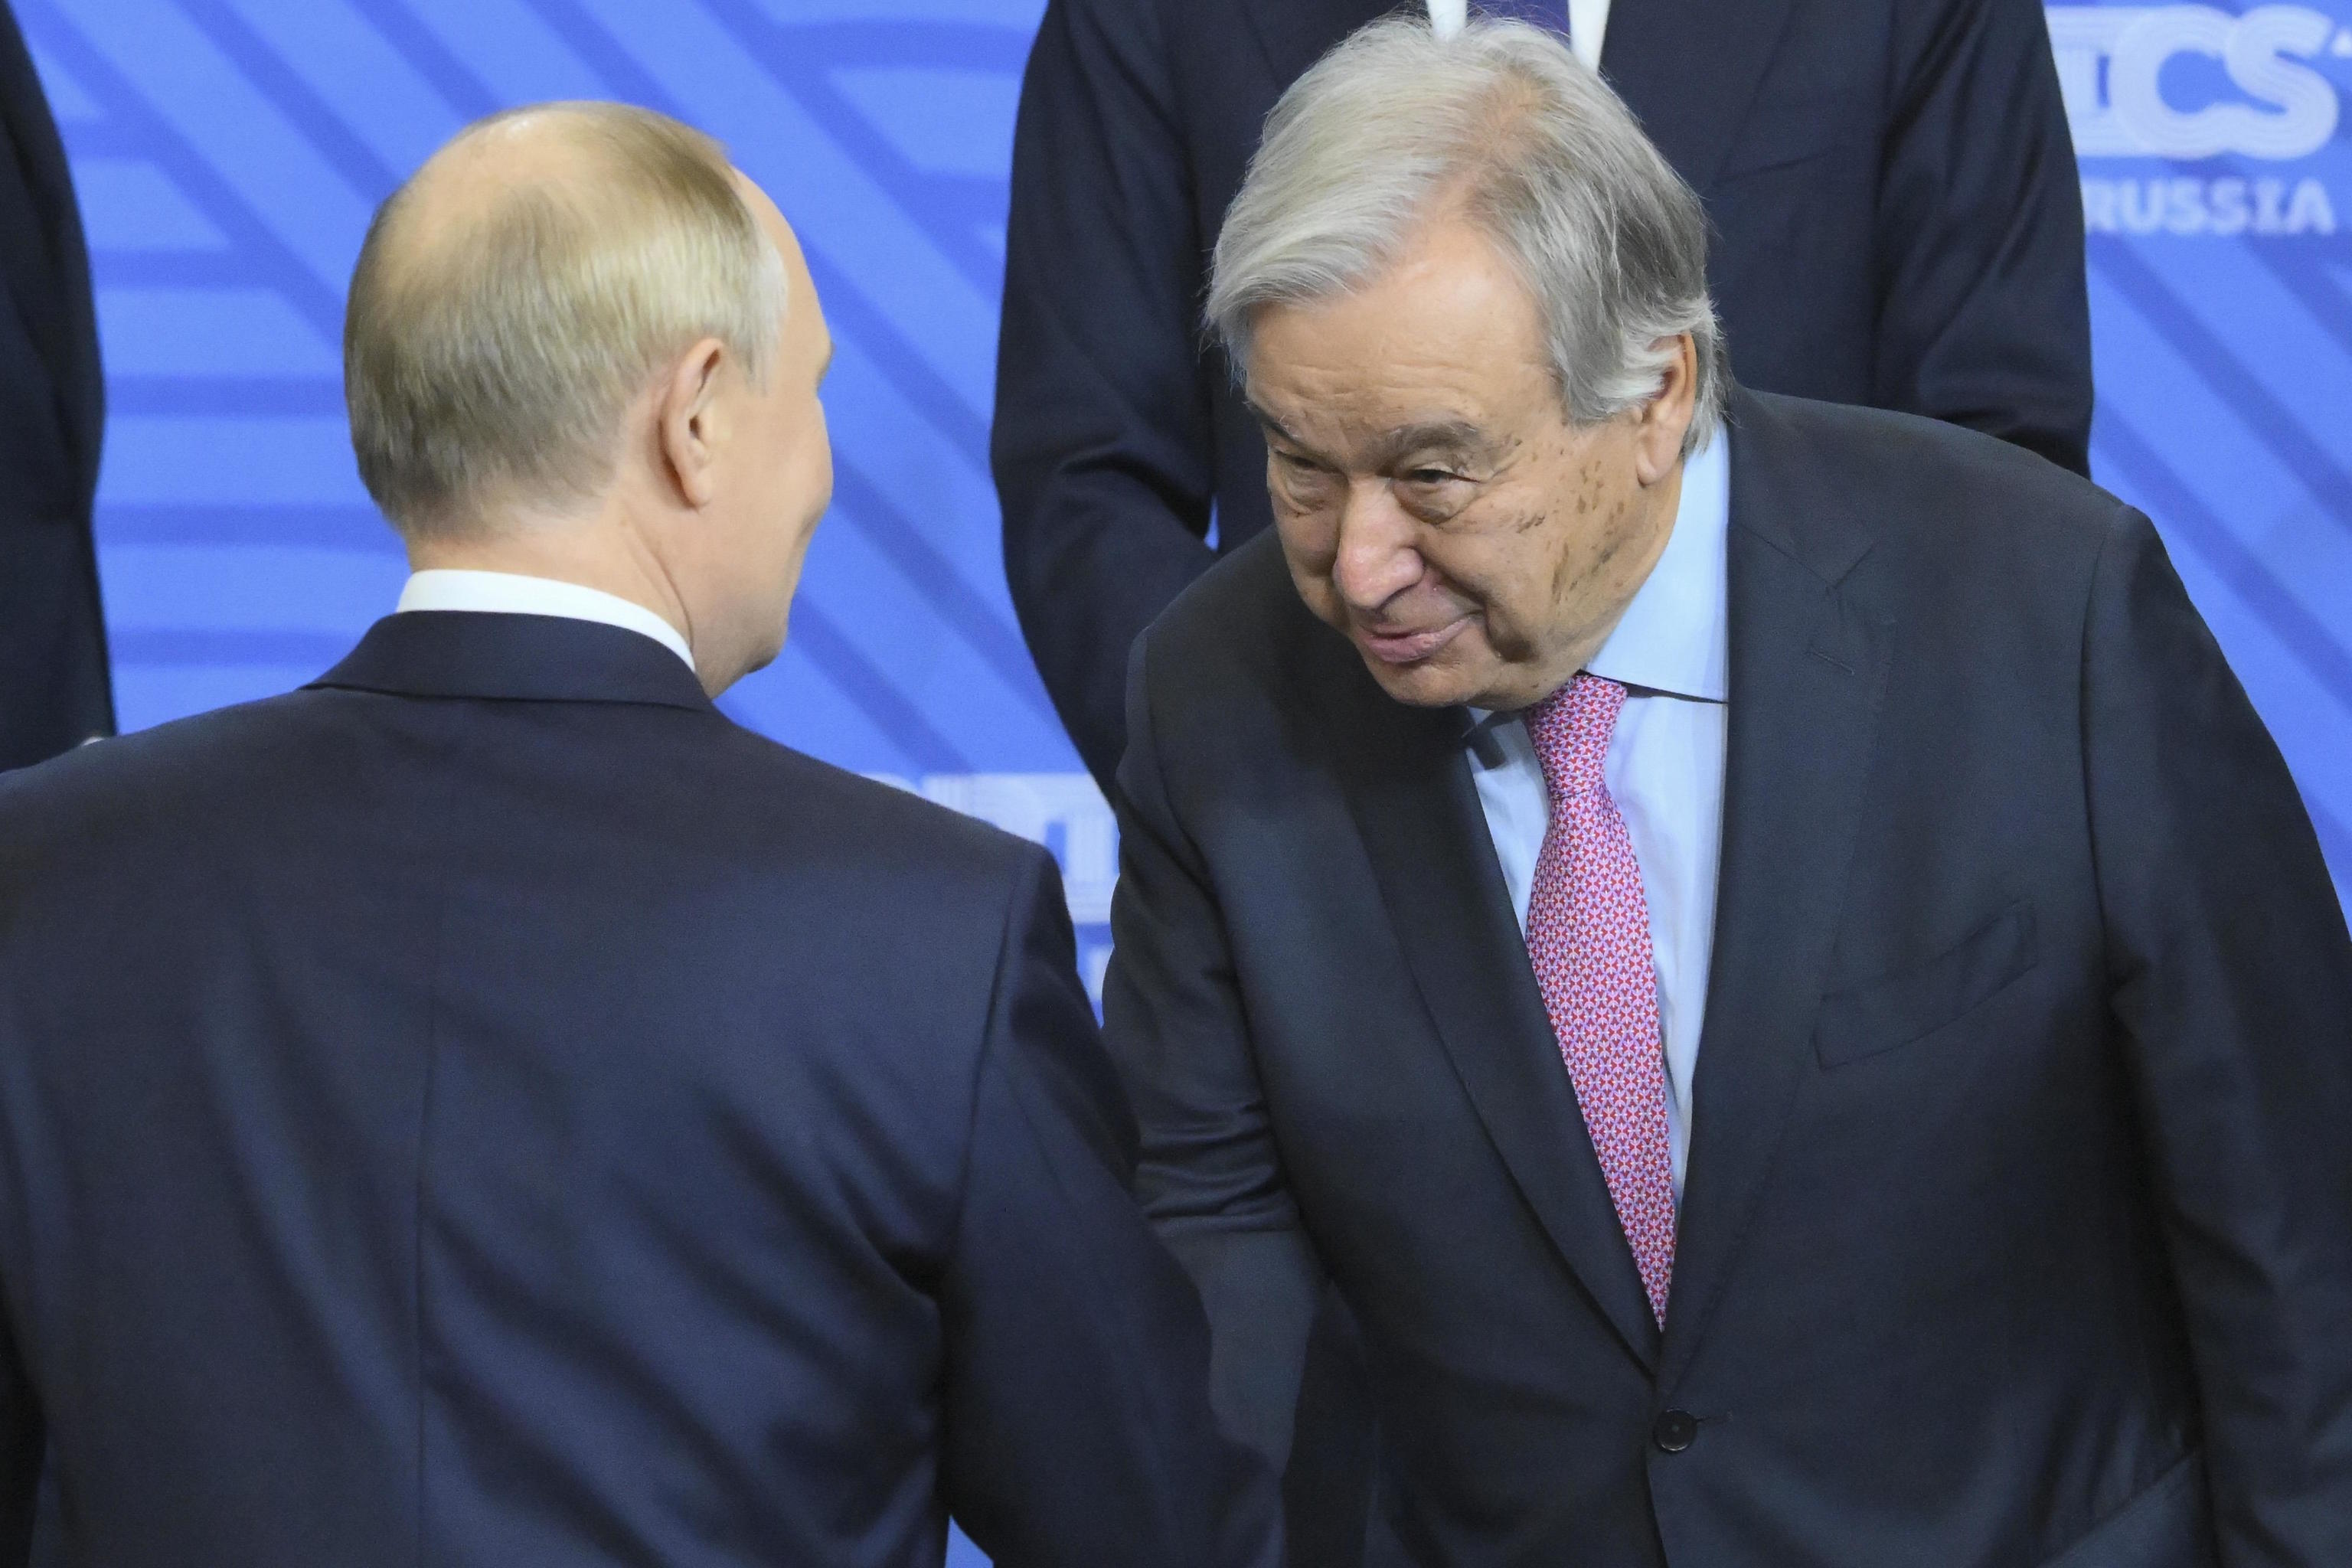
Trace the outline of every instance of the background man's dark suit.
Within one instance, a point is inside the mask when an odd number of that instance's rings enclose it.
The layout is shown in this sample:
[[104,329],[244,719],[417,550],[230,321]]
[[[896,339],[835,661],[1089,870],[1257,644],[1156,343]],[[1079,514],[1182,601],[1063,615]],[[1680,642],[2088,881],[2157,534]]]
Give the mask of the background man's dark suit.
[[[2044,21],[2037,0],[1617,0],[1603,35],[1602,70],[1673,164],[1700,193],[1717,229],[1708,278],[1742,382],[1771,391],[1922,412],[1989,430],[2084,470],[2092,401],[2080,192]],[[1199,327],[1207,256],[1275,100],[1327,47],[1391,7],[1390,0],[1051,0],[1028,67],[1017,129],[992,452],[1012,596],[1045,685],[1088,768],[1107,784],[1120,752],[1126,656],[1135,636],[1214,559],[1203,543],[1213,510],[1220,551],[1253,539],[1269,521],[1261,436]]]
[[541,616],[394,616],[312,689],[96,746],[0,783],[0,1291],[6,1332],[0,1416],[0,1561],[19,1563],[43,1434],[59,1459],[67,1560],[117,1568],[416,1563],[911,1564],[939,1561],[946,1503],[1003,1564],[1263,1563],[1236,1548],[1265,1492],[1210,1433],[1201,1309],[1128,1196],[1133,1124],[1095,1036],[1052,861],[1035,847],[787,752],[726,721],[672,654],[635,632]]
[[113,729],[112,708],[90,524],[103,423],[103,391],[86,249],[62,146],[14,16],[0,4],[0,770],[37,762]]
[[1979,435],[1913,417],[1740,393],[1732,401],[1728,739],[1718,915],[1672,1297],[1663,1337],[1650,1314],[1561,1062],[1463,756],[1464,714],[1397,705],[1297,599],[1271,536],[1218,567],[1144,637],[1135,661],[1107,1026],[1145,1130],[1140,1182],[1157,1222],[1201,1281],[1216,1331],[1220,1395],[1241,1426],[1279,1449],[1318,1279],[1328,1268],[1362,1323],[1381,1416],[1382,1512],[1419,1563],[1611,1568],[1931,1563],[1938,1568],[2321,1568],[2352,1560],[2352,944],[2293,783],[2142,517],[2062,470]]

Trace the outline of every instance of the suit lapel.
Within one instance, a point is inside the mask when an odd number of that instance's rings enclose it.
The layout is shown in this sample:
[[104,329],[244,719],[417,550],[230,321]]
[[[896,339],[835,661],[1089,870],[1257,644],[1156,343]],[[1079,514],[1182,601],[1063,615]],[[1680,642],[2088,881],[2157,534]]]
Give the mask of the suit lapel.
[[1401,947],[1440,1039],[1466,1093],[1526,1201],[1592,1300],[1644,1368],[1654,1365],[1660,1341],[1542,1004],[1464,755],[1464,717],[1458,710],[1422,710],[1397,704],[1380,690],[1348,651],[1347,698],[1325,707],[1341,761],[1345,789]]
[[1687,1366],[1762,1192],[1809,1050],[1852,852],[1894,638],[1850,574],[1870,548],[1868,537],[1843,519],[1837,499],[1780,457],[1794,450],[1780,406],[1741,393],[1735,397],[1729,557],[1730,689],[1722,848],[1711,977],[1694,1091],[1692,1145],[1659,1379],[1668,1390]]
[[1612,6],[1604,36],[1601,69],[1672,164],[1696,187],[1704,191],[1717,175],[1758,92],[1788,18],[1790,0],[1744,0],[1727,5],[1709,0],[1640,0]]

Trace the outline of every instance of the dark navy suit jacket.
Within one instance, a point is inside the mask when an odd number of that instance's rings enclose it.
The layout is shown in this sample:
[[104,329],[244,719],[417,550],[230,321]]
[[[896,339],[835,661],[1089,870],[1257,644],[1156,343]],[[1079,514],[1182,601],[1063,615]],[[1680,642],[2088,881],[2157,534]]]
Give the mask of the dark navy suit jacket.
[[1055,867],[1039,848],[763,741],[717,713],[680,660],[632,631],[539,616],[411,613],[387,619],[312,689],[93,746],[0,784],[0,1562],[22,1562],[37,1456],[54,1450],[63,1562],[116,1568],[619,1564],[908,1568],[940,1562],[949,1512],[1003,1565],[1264,1563],[1267,1490],[1212,1431],[1201,1305],[1131,1205],[1132,1125],[1078,984]]
[[90,523],[104,416],[103,390],[88,258],[65,154],[37,74],[9,7],[0,3],[0,770],[33,763],[113,729],[111,700]]
[[[1745,384],[1786,394],[1917,412],[1985,429],[2086,471],[2092,395],[2083,229],[2075,165],[2040,0],[1618,0],[1609,15],[1600,68],[1670,162],[1698,190],[1716,231],[1707,270],[1735,370]],[[1011,594],[1045,683],[1089,770],[1108,788],[1123,740],[1122,682],[1133,638],[1215,554],[1244,543],[1270,523],[1262,437],[1200,322],[1208,254],[1277,96],[1331,45],[1403,0],[1050,0],[1027,68],[1016,132],[992,450]]]
[[1466,1568],[2343,1568],[2352,1552],[2352,945],[2295,785],[2142,517],[2085,482],[2003,443],[1935,420],[1742,393],[1731,405],[1727,742],[1717,913],[1671,1298],[1662,1334],[1651,1314],[1553,1037],[1465,761],[1464,714],[1388,700],[1346,640],[1307,614],[1271,535],[1212,570],[1138,646],[1106,1024],[1144,1127],[1141,1190],[1204,1289],[1227,1410],[1279,1453],[1321,1280],[1333,1280],[1361,1322],[1381,1440],[1372,1562]]

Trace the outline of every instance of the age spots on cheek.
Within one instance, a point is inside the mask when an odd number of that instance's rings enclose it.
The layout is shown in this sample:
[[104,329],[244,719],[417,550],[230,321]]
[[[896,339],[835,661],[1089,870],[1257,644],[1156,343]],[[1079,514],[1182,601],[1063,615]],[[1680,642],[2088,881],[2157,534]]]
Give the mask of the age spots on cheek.
[[1579,542],[1573,534],[1559,542],[1549,582],[1549,600],[1555,605],[1564,604],[1572,593],[1591,578],[1596,565],[1578,546]]
[[1593,563],[1596,573],[1614,560],[1630,541],[1630,531],[1623,525],[1629,503],[1622,496],[1617,498],[1598,531],[1602,546]]
[[[1631,541],[1629,531],[1623,525],[1629,504],[1625,498],[1618,497],[1600,524],[1562,531],[1550,578],[1551,602],[1562,605],[1591,590]],[[1596,498],[1586,497],[1580,504],[1580,513],[1588,509]]]
[[1600,502],[1604,493],[1603,477],[1600,463],[1588,458],[1580,468],[1576,477],[1576,514],[1580,517],[1589,515]]

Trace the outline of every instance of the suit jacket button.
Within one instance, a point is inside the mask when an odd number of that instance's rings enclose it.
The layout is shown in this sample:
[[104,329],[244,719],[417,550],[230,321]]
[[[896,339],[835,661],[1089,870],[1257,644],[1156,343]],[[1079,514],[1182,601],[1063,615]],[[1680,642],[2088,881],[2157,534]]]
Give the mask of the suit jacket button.
[[1654,1424],[1652,1435],[1656,1447],[1666,1453],[1681,1453],[1691,1446],[1697,1433],[1697,1422],[1691,1415],[1679,1410],[1669,1410],[1657,1417]]

